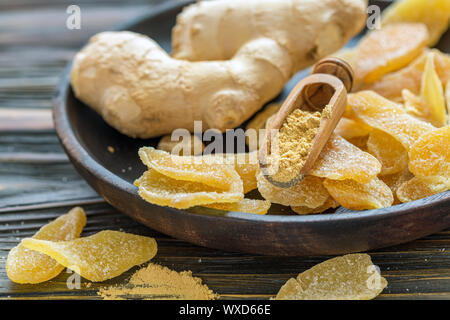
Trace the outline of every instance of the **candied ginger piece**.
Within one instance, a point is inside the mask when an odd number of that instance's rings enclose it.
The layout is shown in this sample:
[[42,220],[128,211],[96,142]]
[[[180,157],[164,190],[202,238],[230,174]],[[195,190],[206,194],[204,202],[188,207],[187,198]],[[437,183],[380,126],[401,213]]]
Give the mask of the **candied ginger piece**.
[[450,138],[450,126],[446,126],[424,134],[417,141],[412,147],[409,154],[410,155],[409,170],[417,176],[438,176],[450,182],[450,150],[449,146]]
[[367,143],[369,136],[366,136],[362,137],[357,137],[346,140],[361,150],[365,152],[368,152],[367,145]]
[[139,149],[139,155],[143,163],[149,168],[158,171],[159,173],[176,180],[191,181],[226,190],[235,185],[240,178],[233,165],[222,163],[218,163],[218,157],[213,164],[207,161],[211,157],[193,156],[184,156],[172,155],[167,152],[149,147],[144,147]]
[[[50,257],[37,251],[31,250],[20,244],[10,250],[6,263],[6,271],[9,278],[14,282],[24,284],[34,284],[44,282],[57,276],[65,267]],[[79,237],[86,223],[86,216],[82,208],[76,207],[44,226],[33,236],[33,239],[57,241],[71,240]]]
[[394,23],[405,22],[420,22],[426,24],[430,36],[427,45],[431,47],[436,44],[441,36],[447,29],[449,25],[450,11],[450,1],[446,0],[400,0],[390,5],[382,14],[382,26]]
[[381,170],[381,165],[375,157],[368,153],[361,150],[340,136],[333,134],[321,152],[313,167],[308,173],[309,175],[336,180],[352,179],[359,182],[364,183],[369,181],[378,175]]
[[321,213],[331,208],[336,208],[340,205],[331,197],[329,197],[322,206],[320,206],[316,208],[311,208],[304,206],[292,206],[291,208],[296,214],[303,215]]
[[393,174],[381,176],[380,178],[391,190],[394,196],[394,203],[392,204],[397,204],[401,203],[397,196],[397,191],[401,185],[407,181],[408,181],[414,177],[414,175],[407,169],[409,168],[405,168],[403,171]]
[[428,53],[433,52],[434,54],[434,62],[436,71],[442,83],[447,83],[450,79],[450,56],[435,49],[424,50],[426,51],[422,55],[406,67],[398,71],[386,75],[375,83],[363,86],[364,89],[374,91],[388,99],[395,100],[402,97],[402,90],[407,89],[416,95],[420,95],[422,79]]
[[380,175],[385,175],[397,173],[405,169],[408,165],[408,154],[406,150],[400,142],[395,139],[390,135],[382,131],[374,129],[370,134],[367,143],[368,151],[378,159],[382,165]]
[[362,184],[352,180],[341,180],[343,181],[325,179],[323,183],[331,196],[341,205],[346,208],[354,210],[368,210],[388,207],[392,205],[394,198],[391,189],[382,181],[376,177],[369,182],[364,184]]
[[163,206],[168,206],[180,209],[184,209],[199,205],[203,205],[215,203],[228,202],[240,202],[244,197],[242,190],[242,182],[240,179],[240,184],[236,184],[228,190],[225,190],[213,187],[197,182],[176,180],[161,174],[155,170],[150,169],[144,173],[142,177],[135,181],[135,185],[139,187],[139,195],[145,200],[151,203]]
[[283,188],[277,187],[268,181],[261,172],[257,176],[258,189],[263,198],[271,202],[287,206],[303,206],[311,208],[316,208],[324,204],[327,199],[328,199],[329,195],[322,183],[322,179],[312,176],[307,176],[295,186],[288,188]]
[[205,207],[226,211],[242,212],[243,213],[259,214],[263,215],[267,213],[271,205],[271,202],[266,200],[243,199],[239,202],[231,203],[216,203],[205,205]]
[[226,162],[234,165],[235,169],[241,178],[243,182],[244,194],[249,192],[257,188],[256,175],[259,169],[258,152],[254,151],[249,153],[224,154],[218,155],[214,155],[208,156],[211,157],[216,157],[220,156],[225,157],[225,160],[229,162]]
[[359,122],[353,119],[343,117],[340,120],[334,132],[338,135],[342,137],[347,140],[359,137],[367,136],[371,132],[372,128],[368,126],[361,122]]
[[184,156],[194,155],[198,155],[202,153],[205,148],[204,144],[199,137],[195,135],[181,136],[181,141],[173,141],[171,135],[164,135],[160,140],[157,146],[157,149],[162,150],[168,152],[172,154]]
[[450,185],[446,182],[438,178],[434,177],[418,177],[416,176],[400,185],[398,188],[396,193],[398,198],[401,202],[407,202],[416,200],[424,198],[446,191],[450,189]]
[[410,115],[398,104],[386,99],[372,91],[362,91],[348,96],[348,102],[352,110],[356,117],[368,125],[384,132],[390,135],[402,144],[404,148],[408,151],[417,139],[423,134],[436,128],[428,123],[415,118]]
[[356,80],[368,83],[374,82],[378,80],[384,75],[390,72],[398,70],[406,66],[422,53],[424,49],[429,36],[426,25],[419,23],[400,23],[387,26],[379,30],[372,31],[361,40],[356,49],[356,55],[354,63],[355,76]]
[[219,165],[225,163],[225,164],[233,166],[243,182],[243,186],[244,194],[249,192],[257,188],[256,177],[259,168],[258,151],[253,151],[248,153],[220,153],[209,155],[202,155],[204,162],[210,164],[215,163]]
[[292,278],[287,281],[280,289],[275,299],[278,300],[369,300],[374,298],[380,294],[387,285],[386,279],[381,276],[378,268],[373,264],[369,255],[365,254],[349,254],[342,256],[333,258],[316,265],[309,269],[299,274],[296,279]]
[[422,117],[424,117],[424,113],[422,110],[426,109],[426,107],[421,97],[416,95],[409,90],[405,88],[402,92],[403,105],[406,112],[409,114],[422,120],[426,120]]
[[445,125],[447,121],[445,99],[442,82],[440,80],[435,69],[434,58],[434,53],[429,53],[427,57],[425,68],[422,79],[421,94],[424,103],[423,105],[427,108],[421,110],[423,115],[422,117],[438,128]]
[[113,278],[125,272],[134,266],[139,265],[151,259],[156,255],[157,249],[157,245],[155,239],[116,231],[102,231],[91,236],[72,240],[55,242],[51,241],[28,238],[22,240],[22,244],[27,248],[38,251],[51,257],[64,266],[73,270],[88,280],[96,282],[103,281]]

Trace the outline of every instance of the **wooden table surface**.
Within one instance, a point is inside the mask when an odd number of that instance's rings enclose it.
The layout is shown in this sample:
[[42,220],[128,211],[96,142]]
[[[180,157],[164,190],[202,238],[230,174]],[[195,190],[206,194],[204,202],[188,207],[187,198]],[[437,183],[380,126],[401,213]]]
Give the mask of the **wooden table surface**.
[[[200,247],[174,239],[140,225],[107,204],[87,185],[74,169],[61,148],[51,122],[51,101],[54,88],[65,65],[73,56],[77,49],[92,35],[150,11],[163,1],[151,1],[137,0],[122,2],[118,0],[76,1],[81,9],[81,30],[67,30],[65,22],[67,17],[66,8],[74,2],[67,0],[0,0],[0,298],[69,299],[79,298],[88,299],[98,298],[96,292],[99,287],[124,281],[135,269],[117,278],[103,283],[90,285],[87,280],[82,279],[81,289],[68,290],[66,280],[71,274],[64,272],[56,278],[40,285],[20,285],[12,283],[7,277],[4,266],[9,250],[18,244],[22,238],[31,236],[44,224],[77,205],[81,206],[87,211],[88,219],[83,235],[87,235],[108,229],[118,230],[155,237],[159,246],[158,254],[153,261],[178,271],[191,270],[224,299],[243,298],[266,299],[275,294],[285,281],[329,257],[298,257],[286,258],[268,257],[226,252]],[[450,229],[410,243],[370,252],[374,263],[380,267],[389,284],[379,298],[384,299],[409,299],[450,298]]]

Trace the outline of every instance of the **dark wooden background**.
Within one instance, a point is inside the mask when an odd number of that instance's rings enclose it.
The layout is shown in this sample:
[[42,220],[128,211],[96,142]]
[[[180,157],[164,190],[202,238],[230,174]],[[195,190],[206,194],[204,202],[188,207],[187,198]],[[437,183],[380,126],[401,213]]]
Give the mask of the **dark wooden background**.
[[[88,235],[107,228],[156,237],[160,249],[154,261],[178,271],[191,270],[225,299],[242,298],[265,299],[274,295],[285,281],[329,257],[312,257],[278,258],[226,252],[199,247],[168,237],[138,224],[105,203],[77,174],[65,155],[55,134],[51,120],[51,100],[54,88],[65,65],[84,42],[92,35],[150,11],[163,1],[139,0],[129,1],[109,0],[83,1],[62,0],[0,0],[0,299],[15,298],[64,299],[82,298],[87,299],[97,298],[96,292],[99,287],[120,282],[130,276],[134,269],[119,277],[104,283],[90,285],[83,279],[81,289],[68,290],[66,280],[70,274],[64,272],[52,281],[37,285],[20,285],[12,283],[7,277],[4,266],[8,252],[24,237],[32,236],[42,225],[76,205],[82,206],[87,211],[88,221],[83,234]],[[440,298],[450,298],[450,229],[407,244],[375,251],[369,253],[390,283],[379,298],[396,299],[412,298],[417,299]],[[81,30],[69,30],[65,27],[66,9],[71,3],[81,6]]]

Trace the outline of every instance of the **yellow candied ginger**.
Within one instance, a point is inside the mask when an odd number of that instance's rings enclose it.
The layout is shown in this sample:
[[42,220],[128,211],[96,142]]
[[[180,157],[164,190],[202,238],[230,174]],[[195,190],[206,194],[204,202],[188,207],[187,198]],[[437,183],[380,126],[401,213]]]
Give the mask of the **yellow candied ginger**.
[[29,249],[38,251],[49,256],[54,259],[60,264],[76,272],[86,279],[96,282],[103,281],[116,277],[134,266],[139,265],[151,259],[156,255],[157,249],[157,245],[155,239],[116,231],[102,231],[91,236],[67,241],[60,241],[58,242],[28,238],[22,240],[22,244]]
[[[29,249],[23,246],[22,243],[10,250],[6,263],[6,271],[9,278],[14,282],[24,284],[34,284],[44,282],[57,276],[65,267],[49,256],[40,252]],[[82,208],[75,207],[66,214],[59,217],[41,228],[33,237],[33,239],[40,240],[61,241],[74,239],[79,237],[86,223],[86,216]]]
[[450,138],[450,126],[446,126],[424,134],[417,141],[412,147],[409,153],[410,157],[409,168],[410,171],[417,176],[421,176],[425,177],[436,176],[440,177],[450,185],[450,150],[449,146]]
[[404,22],[420,22],[426,25],[430,36],[427,45],[432,46],[436,44],[441,36],[448,29],[450,18],[450,0],[397,0],[384,11],[382,15],[382,25],[384,26],[390,24]]
[[329,197],[325,202],[324,204],[316,208],[311,208],[304,206],[292,206],[291,208],[296,214],[303,215],[319,213],[321,213],[331,208],[336,208],[340,205],[331,197]]
[[375,157],[368,153],[361,150],[338,135],[333,134],[325,146],[315,163],[313,167],[308,173],[309,175],[336,180],[340,180],[351,179],[359,182],[364,183],[369,181],[378,175],[381,169],[381,165]]
[[348,101],[353,113],[359,120],[372,127],[385,132],[390,135],[402,144],[405,149],[409,151],[411,147],[418,138],[425,133],[433,130],[436,128],[428,123],[415,118],[408,114],[406,112],[402,106],[384,98],[373,91],[362,91],[348,96]]
[[258,154],[257,150],[249,153],[241,153],[231,154],[227,153],[215,155],[204,156],[207,162],[215,162],[215,160],[218,164],[222,163],[219,161],[225,160],[226,163],[233,165],[236,171],[242,180],[243,186],[244,194],[249,192],[257,188],[256,177],[257,172],[259,169]]
[[397,198],[402,202],[407,202],[416,200],[431,196],[440,193],[444,191],[449,190],[450,186],[449,187],[448,181],[443,181],[436,177],[420,177],[416,176],[401,184],[398,188],[396,192]]
[[316,208],[324,204],[327,199],[328,199],[329,195],[322,183],[322,179],[312,176],[307,176],[295,186],[288,188],[281,188],[276,186],[269,182],[263,174],[259,173],[257,176],[258,189],[263,198],[273,203],[276,203],[287,206],[303,206],[311,208]]
[[356,49],[356,55],[353,63],[356,80],[368,83],[374,82],[378,80],[384,75],[390,72],[398,70],[406,66],[421,54],[429,37],[427,29],[425,25],[421,23],[400,23],[387,26],[379,30],[372,31],[361,40]]
[[400,142],[395,139],[390,135],[382,131],[375,129],[370,133],[369,138],[367,142],[368,151],[378,159],[382,165],[380,175],[385,175],[397,173],[405,169],[408,165],[408,154],[406,150]]
[[430,53],[434,53],[434,61],[435,69],[442,83],[447,83],[450,79],[450,56],[435,49],[428,49],[410,64],[404,68],[396,72],[390,73],[386,75],[378,81],[372,84],[362,87],[367,90],[373,90],[387,99],[396,100],[400,99],[402,96],[402,90],[407,89],[418,96],[420,94],[423,75],[425,68],[427,57]]
[[430,53],[427,57],[425,68],[422,80],[421,92],[421,96],[427,109],[422,109],[422,117],[438,128],[445,125],[447,121],[445,98],[442,84],[435,69],[434,58],[434,53]]
[[362,123],[350,118],[343,117],[340,120],[334,132],[345,139],[348,140],[355,138],[367,136],[372,130],[372,128]]
[[406,168],[402,171],[394,174],[386,175],[385,175],[379,178],[391,189],[391,190],[394,196],[394,203],[392,204],[399,204],[401,201],[398,199],[397,194],[397,190],[406,182],[412,179],[415,176],[407,169],[409,168]]
[[216,209],[224,211],[230,211],[263,215],[267,213],[271,205],[271,202],[266,200],[244,199],[240,201],[233,203],[216,203],[205,205],[205,207]]
[[151,147],[144,147],[139,149],[139,155],[142,161],[147,167],[156,171],[163,175],[176,180],[191,181],[226,190],[235,185],[240,179],[233,165],[227,165],[225,162],[218,166],[217,163],[209,163],[205,160],[209,158],[200,156],[184,156],[172,155],[165,151],[155,149]]
[[373,178],[370,182],[362,184],[352,180],[344,180],[342,181],[325,179],[324,184],[330,195],[341,205],[346,208],[354,210],[366,210],[383,208],[391,206],[394,201],[394,198],[391,189],[383,182],[378,178]]
[[212,187],[199,182],[176,180],[161,174],[153,169],[149,169],[134,184],[139,187],[139,195],[145,200],[151,203],[163,206],[168,206],[180,209],[186,209],[194,206],[225,202],[240,202],[244,197],[242,190],[242,181],[238,176],[240,184],[237,183],[228,190]]
[[373,264],[369,255],[365,254],[350,254],[327,260],[299,274],[295,279],[291,278],[280,289],[275,299],[278,300],[369,300],[374,298],[381,293],[387,285],[386,279],[381,276],[378,268]]

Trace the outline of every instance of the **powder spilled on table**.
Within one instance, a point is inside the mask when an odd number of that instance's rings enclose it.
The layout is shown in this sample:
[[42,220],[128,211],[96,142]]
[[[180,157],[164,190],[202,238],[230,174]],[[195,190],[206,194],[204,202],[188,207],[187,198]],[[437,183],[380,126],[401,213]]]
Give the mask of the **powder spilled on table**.
[[98,295],[107,300],[123,300],[130,299],[153,300],[210,300],[217,299],[219,296],[212,291],[205,285],[203,284],[201,278],[193,277],[191,271],[177,272],[156,264],[149,264],[148,266],[140,269],[133,274],[128,283],[120,285],[103,288],[98,291]]

